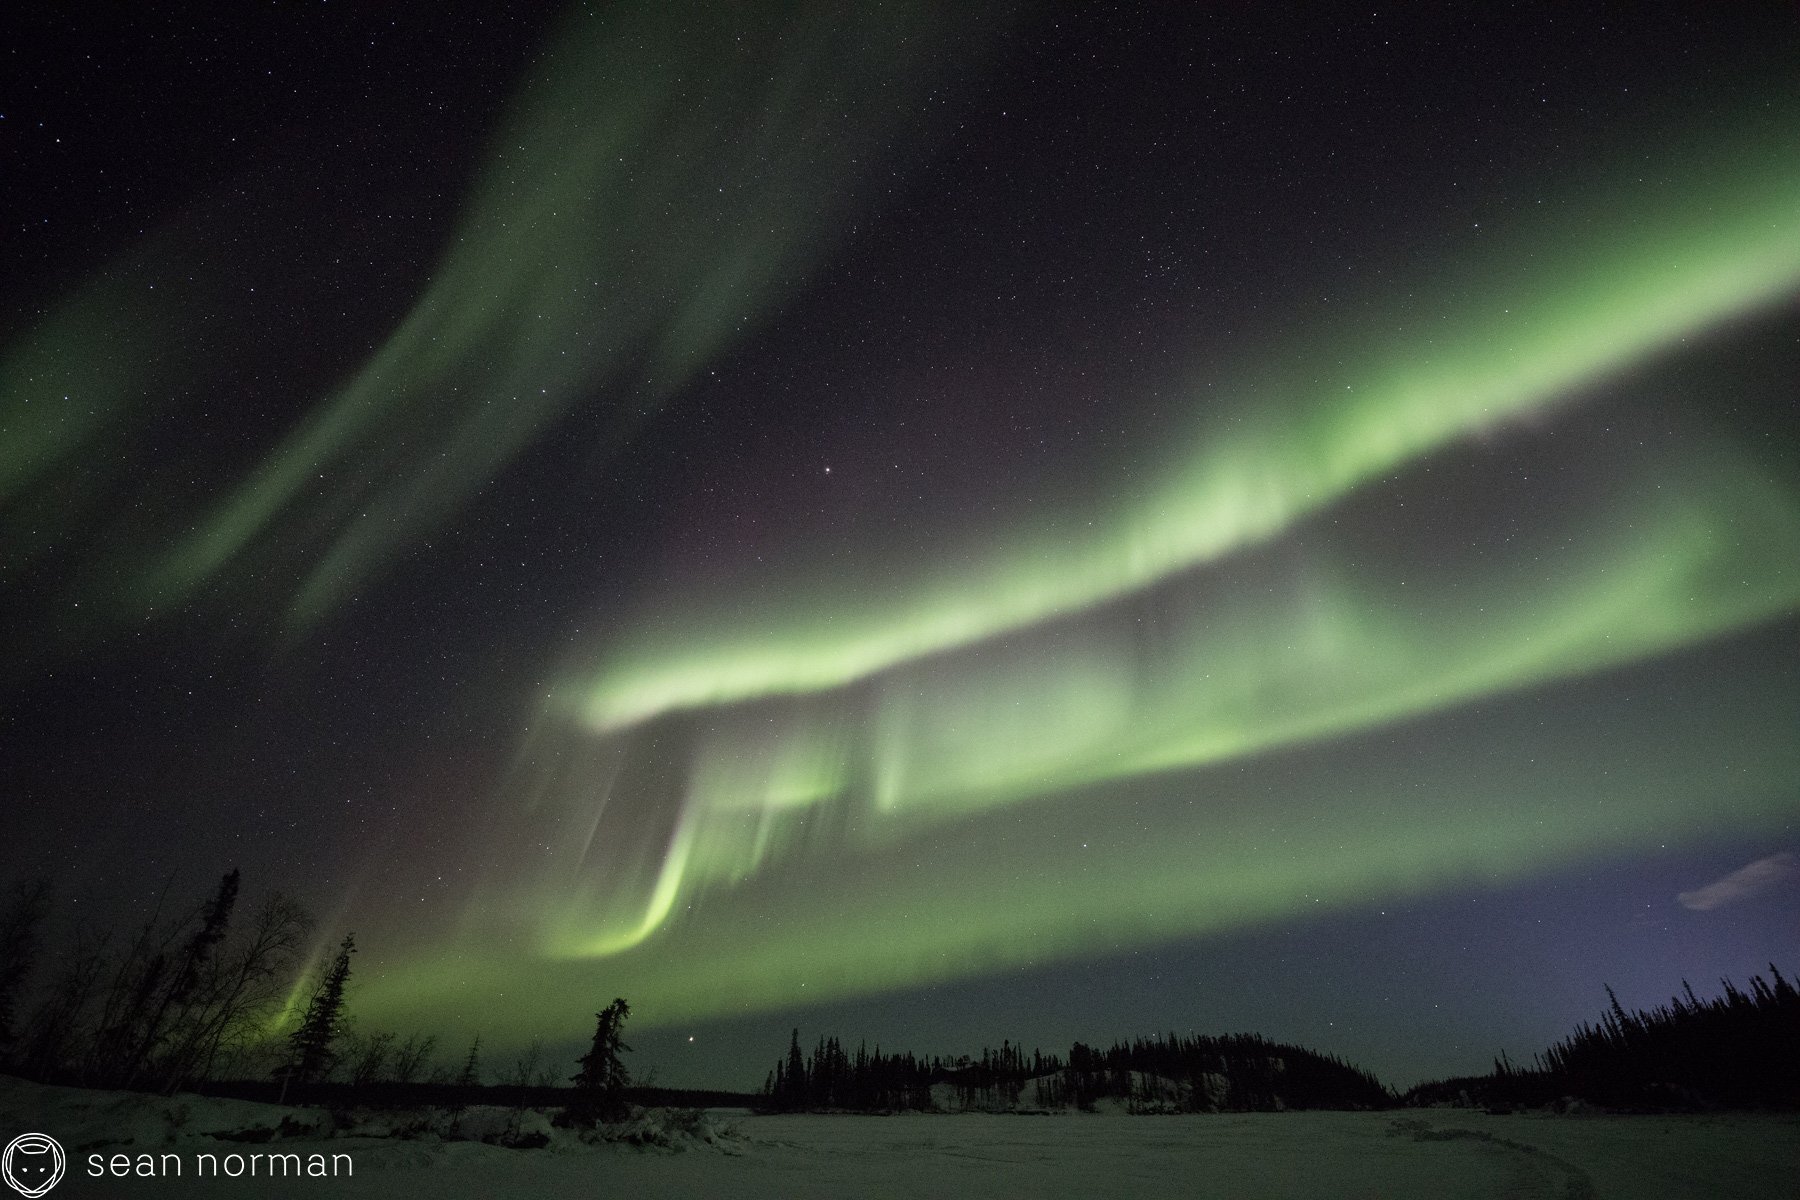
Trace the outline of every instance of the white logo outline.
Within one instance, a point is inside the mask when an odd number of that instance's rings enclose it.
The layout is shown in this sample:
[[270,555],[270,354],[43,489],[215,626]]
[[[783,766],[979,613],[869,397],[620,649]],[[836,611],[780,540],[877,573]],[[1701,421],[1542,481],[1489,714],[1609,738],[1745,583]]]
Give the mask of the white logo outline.
[[[15,1136],[6,1146],[0,1157],[0,1178],[27,1200],[35,1200],[53,1189],[62,1179],[66,1170],[66,1157],[60,1143],[46,1134],[31,1132]],[[37,1185],[27,1185],[14,1177],[14,1156],[21,1151],[33,1154],[48,1152],[52,1157],[53,1169],[47,1181]]]

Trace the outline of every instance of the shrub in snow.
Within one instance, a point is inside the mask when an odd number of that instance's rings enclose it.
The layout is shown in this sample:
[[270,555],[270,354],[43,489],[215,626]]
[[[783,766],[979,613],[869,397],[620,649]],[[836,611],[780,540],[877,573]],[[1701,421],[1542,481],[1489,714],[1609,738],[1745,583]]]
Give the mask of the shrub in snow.
[[636,1109],[629,1120],[582,1133],[583,1140],[593,1143],[613,1143],[678,1152],[700,1146],[717,1146],[738,1136],[734,1125],[719,1122],[712,1114],[700,1109]]
[[495,1106],[475,1106],[464,1110],[446,1137],[450,1140],[474,1141],[520,1149],[542,1148],[551,1142],[553,1135],[552,1121],[543,1111]]

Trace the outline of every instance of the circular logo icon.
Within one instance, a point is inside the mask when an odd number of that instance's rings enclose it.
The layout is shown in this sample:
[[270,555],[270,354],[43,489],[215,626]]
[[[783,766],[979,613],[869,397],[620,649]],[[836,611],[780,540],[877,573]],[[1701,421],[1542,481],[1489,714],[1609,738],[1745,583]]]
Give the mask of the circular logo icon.
[[11,1139],[0,1158],[0,1177],[24,1197],[34,1200],[53,1189],[65,1173],[66,1161],[63,1149],[55,1139],[41,1133],[26,1133]]

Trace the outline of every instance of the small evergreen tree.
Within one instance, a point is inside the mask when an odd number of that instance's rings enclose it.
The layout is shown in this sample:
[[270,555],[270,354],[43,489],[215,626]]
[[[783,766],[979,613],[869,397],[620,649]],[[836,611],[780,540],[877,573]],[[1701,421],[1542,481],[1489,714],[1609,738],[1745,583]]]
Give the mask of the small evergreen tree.
[[564,1112],[565,1123],[581,1127],[590,1127],[596,1122],[611,1122],[624,1119],[629,1113],[624,1094],[630,1082],[629,1072],[618,1055],[631,1048],[622,1041],[622,1028],[630,1010],[625,999],[617,998],[605,1010],[596,1014],[597,1024],[591,1048],[579,1061],[581,1070],[571,1078],[577,1089],[577,1098]]
[[462,1068],[455,1081],[460,1088],[470,1088],[480,1085],[480,1059],[479,1055],[481,1039],[477,1033],[472,1040]]
[[479,1032],[473,1037],[460,1072],[453,1081],[452,1103],[449,1108],[450,1120],[448,1135],[453,1138],[459,1135],[461,1117],[467,1106],[467,1102],[474,1090],[480,1086],[480,1053],[481,1038]]
[[787,1091],[787,1107],[798,1109],[807,1107],[811,1101],[807,1067],[798,1040],[798,1029],[794,1028],[792,1035],[785,1080]]
[[335,1043],[343,1031],[345,990],[351,969],[350,957],[355,951],[353,935],[346,935],[331,966],[320,980],[312,995],[300,1024],[290,1036],[288,1061],[284,1068],[283,1099],[289,1082],[310,1082],[323,1078],[335,1062]]

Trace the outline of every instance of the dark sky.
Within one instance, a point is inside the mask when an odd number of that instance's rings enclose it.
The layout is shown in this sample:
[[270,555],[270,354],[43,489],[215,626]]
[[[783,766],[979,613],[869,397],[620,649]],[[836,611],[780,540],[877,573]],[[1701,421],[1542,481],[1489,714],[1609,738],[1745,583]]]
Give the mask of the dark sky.
[[634,1069],[672,1085],[754,1086],[795,1027],[929,1053],[1249,1029],[1342,1055],[1401,1085],[1531,1054],[1598,1011],[1608,982],[1628,1005],[1800,959],[1800,476],[1792,388],[1800,373],[1800,22],[1791,5],[1104,6],[434,5],[27,6],[0,19],[0,784],[7,820],[0,875],[49,874],[98,921],[141,920],[165,886],[199,896],[225,869],[307,901],[326,945],[354,929],[361,1025],[572,1048],[614,994],[633,1001]]

